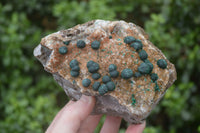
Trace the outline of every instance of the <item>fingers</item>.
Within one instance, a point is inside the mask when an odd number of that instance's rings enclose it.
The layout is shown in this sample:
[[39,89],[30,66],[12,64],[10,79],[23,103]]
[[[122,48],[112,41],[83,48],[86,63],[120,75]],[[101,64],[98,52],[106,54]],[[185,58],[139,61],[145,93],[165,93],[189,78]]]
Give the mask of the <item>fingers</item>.
[[143,122],[145,123],[134,125],[130,125],[126,131],[126,133],[142,133],[146,125],[146,122]]
[[81,126],[78,133],[93,133],[99,122],[102,116],[103,115],[93,115],[89,116],[85,121],[84,119],[84,122]]
[[65,132],[75,133],[77,132],[83,120],[85,120],[91,112],[92,111],[95,104],[95,100],[94,97],[90,97],[82,95],[81,99],[76,102],[65,106],[63,110],[61,111],[61,115],[59,112],[58,117],[55,118],[55,122],[54,120],[51,128],[50,128],[51,130],[50,131],[48,128],[47,133],[55,133],[53,132],[60,133],[67,133]]
[[73,102],[75,101],[69,101],[57,114],[54,119],[51,123],[47,130],[46,131],[46,132],[51,131],[54,126],[55,122],[60,118],[62,113],[65,108],[71,104],[75,103]]
[[121,119],[120,117],[108,116],[107,116],[103,126],[100,133],[118,133],[119,127],[120,127]]
[[74,101],[69,101],[57,114],[52,123],[55,123],[55,121],[58,121],[56,120],[60,118],[62,113],[65,108],[69,106],[69,105],[74,103]]

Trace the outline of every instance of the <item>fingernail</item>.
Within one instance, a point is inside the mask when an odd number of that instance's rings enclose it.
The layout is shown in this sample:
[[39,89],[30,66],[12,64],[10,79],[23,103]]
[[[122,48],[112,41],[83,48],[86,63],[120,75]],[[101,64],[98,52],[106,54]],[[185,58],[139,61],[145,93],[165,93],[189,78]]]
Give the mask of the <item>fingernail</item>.
[[89,96],[82,95],[80,101],[84,102],[85,103],[90,104],[92,102],[92,98],[93,97]]

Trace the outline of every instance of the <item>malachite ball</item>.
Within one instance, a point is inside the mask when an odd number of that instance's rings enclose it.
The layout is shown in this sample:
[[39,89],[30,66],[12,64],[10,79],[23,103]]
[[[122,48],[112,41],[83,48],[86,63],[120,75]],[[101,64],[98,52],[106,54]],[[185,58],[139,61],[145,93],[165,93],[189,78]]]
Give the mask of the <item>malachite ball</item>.
[[70,67],[72,68],[79,65],[78,61],[75,59],[74,59],[70,61]]
[[143,61],[148,65],[149,65],[149,66],[152,72],[153,68],[153,64],[147,59]]
[[115,90],[115,86],[114,82],[110,81],[106,83],[106,85],[108,89],[108,91],[114,91]]
[[110,77],[114,78],[118,77],[119,73],[117,70],[116,70],[109,72],[110,76]]
[[150,74],[152,70],[150,66],[150,65],[147,64],[149,63],[141,63],[139,67],[138,66],[138,71],[142,74]]
[[72,77],[78,77],[79,76],[79,72],[77,71],[72,71],[71,69],[70,73]]
[[154,82],[158,79],[158,75],[155,73],[153,73],[149,76],[151,76],[151,80]]
[[144,61],[145,60],[148,58],[148,55],[145,50],[141,50],[139,53],[139,55],[140,59]]
[[64,41],[62,42],[66,45],[69,45],[70,41]]
[[97,81],[93,83],[95,84],[92,85],[92,87],[94,91],[98,91],[99,88],[101,84],[99,84],[101,83]]
[[138,78],[142,76],[143,75],[139,72],[135,72],[134,77]]
[[111,79],[110,77],[106,75],[107,76],[103,76],[102,78],[102,82],[105,83],[106,83],[112,80]]
[[127,68],[125,69],[121,72],[121,77],[124,79],[128,79],[132,77],[133,77],[133,71],[131,69]]
[[91,43],[91,47],[95,50],[99,49],[100,46],[100,42],[96,40]]
[[78,65],[71,68],[73,69],[70,70],[75,71],[79,71],[80,69],[80,67]]
[[149,64],[150,70],[151,73],[153,69],[153,64],[151,63],[146,63],[148,66]]
[[93,73],[92,76],[92,78],[96,80],[100,78],[102,76],[98,73]]
[[91,73],[94,73],[98,71],[99,69],[99,64],[93,61],[89,61],[87,64],[88,71]]
[[87,78],[82,80],[82,84],[84,87],[88,87],[91,83],[91,80]]
[[109,39],[112,39],[112,36],[110,34]]
[[131,36],[128,36],[124,38],[124,43],[129,44],[135,41],[136,39],[135,38]]
[[86,44],[83,40],[78,40],[77,43],[77,47],[80,48],[84,48]]
[[109,72],[113,71],[117,69],[117,66],[114,64],[109,65],[109,66],[108,70],[109,68]]
[[166,60],[162,59],[160,59],[157,61],[157,65],[161,68],[163,69],[167,68],[167,64]]
[[67,47],[65,46],[63,46],[59,48],[59,53],[63,55],[67,53],[68,51]]
[[99,94],[102,95],[103,95],[108,92],[108,88],[107,88],[106,84],[102,84],[98,89]]
[[133,42],[133,44],[132,42],[130,46],[132,47],[137,51],[141,50],[143,48],[143,44],[140,42]]
[[94,64],[95,62],[91,60],[87,62],[87,67],[88,69],[91,65],[92,67],[93,62]]

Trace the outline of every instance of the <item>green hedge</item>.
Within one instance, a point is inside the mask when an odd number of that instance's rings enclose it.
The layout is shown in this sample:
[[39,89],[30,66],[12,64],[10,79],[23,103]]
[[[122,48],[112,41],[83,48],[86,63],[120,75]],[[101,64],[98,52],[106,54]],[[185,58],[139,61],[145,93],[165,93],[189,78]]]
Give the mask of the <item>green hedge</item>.
[[[153,0],[149,1],[145,0],[90,0],[86,1],[82,0],[56,0],[33,0],[29,1],[21,0],[13,0],[11,1],[0,1],[0,8],[0,76],[0,132],[5,133],[13,132],[18,133],[26,132],[29,133],[39,133],[44,132],[55,115],[62,106],[68,101],[61,87],[56,84],[51,75],[44,71],[41,64],[33,56],[33,50],[44,36],[61,29],[66,29],[76,25],[93,19],[122,20],[133,22],[144,28],[149,35],[151,40],[157,47],[161,49],[170,61],[175,64],[177,71],[178,78],[174,85],[170,87],[160,104],[154,110],[147,120],[147,126],[144,133],[173,133],[180,132],[184,133],[195,132],[200,132],[200,105],[200,89],[200,75],[200,13],[200,0]],[[127,125],[123,120],[120,130],[120,133],[124,132]],[[96,130],[98,132],[105,118],[104,117]]]

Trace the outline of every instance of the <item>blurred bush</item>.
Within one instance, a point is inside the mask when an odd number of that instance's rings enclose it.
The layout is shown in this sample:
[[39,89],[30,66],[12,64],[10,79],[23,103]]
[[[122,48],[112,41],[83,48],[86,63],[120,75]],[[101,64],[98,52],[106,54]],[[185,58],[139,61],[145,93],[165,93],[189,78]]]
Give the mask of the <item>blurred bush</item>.
[[[33,57],[33,50],[44,36],[60,29],[64,29],[95,19],[122,20],[133,22],[144,28],[149,35],[151,40],[157,47],[161,49],[170,61],[175,64],[177,71],[178,78],[174,85],[168,89],[164,98],[147,120],[147,127],[144,132],[147,133],[171,133],[182,132],[180,133],[200,132],[200,96],[200,81],[199,83],[200,75],[200,13],[200,0],[153,0],[149,1],[143,0],[114,0],[56,0],[33,0],[29,1],[21,0],[16,0],[8,1],[0,0],[0,7],[0,73],[0,125],[1,133],[8,133],[12,132],[19,133],[25,132],[30,133],[43,133],[57,112],[68,100],[63,91],[54,81],[51,75],[44,71],[41,64]],[[127,125],[123,120],[121,126],[120,133],[124,132]],[[104,117],[96,130],[98,133],[105,117]]]

